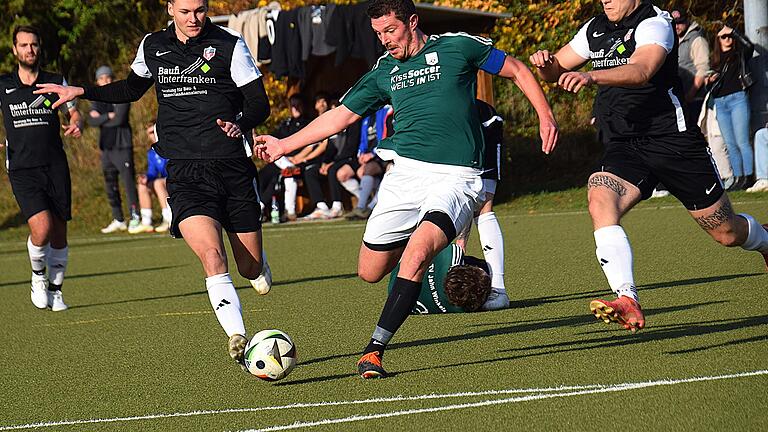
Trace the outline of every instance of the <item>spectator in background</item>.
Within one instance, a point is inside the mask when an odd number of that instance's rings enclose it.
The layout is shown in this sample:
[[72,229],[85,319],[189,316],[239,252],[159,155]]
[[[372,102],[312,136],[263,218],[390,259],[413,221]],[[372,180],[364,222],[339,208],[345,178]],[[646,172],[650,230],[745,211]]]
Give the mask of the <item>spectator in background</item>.
[[707,142],[711,154],[723,183],[723,187],[727,190],[732,186],[735,180],[733,175],[733,171],[724,140],[717,121],[714,106],[711,100],[712,96],[710,92],[707,92],[702,110],[698,119],[698,124]]
[[358,162],[357,175],[360,180],[360,194],[358,202],[355,208],[344,217],[349,220],[366,220],[370,215],[377,201],[378,187],[390,163],[379,156],[376,151],[380,142],[393,134],[393,118],[394,112],[391,105],[385,105],[373,115],[363,119],[358,154]]
[[682,81],[688,115],[693,119],[697,119],[704,100],[706,78],[711,71],[709,61],[710,52],[709,45],[705,37],[704,32],[697,22],[689,20],[686,11],[682,9],[672,9],[671,14],[679,41],[678,50],[678,73]]
[[[360,185],[356,177],[356,171],[360,166],[357,155],[360,132],[360,122],[355,122],[344,130],[328,138],[328,144],[324,156],[324,161],[320,167],[319,174],[327,176],[332,203],[331,212],[332,217],[340,217],[343,211],[342,200],[343,188],[359,200],[360,196]],[[338,100],[333,100],[330,107],[335,109],[339,104]]]
[[[306,220],[329,219],[339,217],[343,214],[343,209],[340,201],[335,209],[328,208],[322,185],[322,175],[320,171],[328,144],[328,138],[322,141],[304,148],[297,154],[295,158],[302,167],[302,175],[305,187],[309,193],[311,213],[303,217],[302,220]],[[326,92],[319,92],[315,97],[315,106],[318,116],[328,111],[330,107],[330,98]]]
[[[100,127],[99,147],[101,151],[101,162],[107,196],[111,207],[113,221],[100,231],[105,234],[128,229],[131,233],[142,232],[138,212],[138,196],[135,181],[135,169],[133,155],[132,133],[129,123],[130,103],[115,104],[100,102],[92,102],[87,121],[89,125]],[[110,66],[100,66],[96,71],[95,75],[96,85],[103,86],[112,83],[114,77]],[[126,225],[122,207],[118,178],[122,179],[129,205],[130,223]]]
[[725,141],[735,178],[734,183],[729,190],[742,190],[751,185],[751,178],[753,174],[753,154],[749,139],[750,109],[746,89],[755,82],[746,65],[754,50],[754,45],[746,38],[729,25],[723,25],[722,29],[718,32],[713,55],[712,65],[716,73],[710,77],[712,95],[716,112],[717,121]]
[[[152,146],[158,141],[154,122],[147,127],[146,132],[151,144],[147,154],[147,170],[146,174],[142,174],[137,177],[137,187],[139,199],[141,218],[140,230],[136,232],[166,232],[170,228],[171,220],[171,210],[168,204],[168,194],[166,186],[167,171],[166,170],[167,159],[163,158],[157,154]],[[162,223],[153,228],[152,223],[152,219],[153,213],[152,208],[151,197],[153,190],[157,198],[159,205],[162,210]]]
[[755,153],[755,168],[757,180],[754,185],[746,190],[748,192],[768,192],[768,122],[766,125],[755,133],[754,139]]
[[[288,154],[263,168],[259,172],[260,197],[262,204],[262,209],[269,209],[278,184],[282,178],[284,185],[284,208],[287,221],[296,221],[296,198],[298,186],[293,176],[293,171],[299,172],[295,156],[302,151],[298,150]],[[304,114],[305,112],[304,102],[300,95],[294,95],[289,98],[290,117],[283,121],[275,132],[273,136],[287,137],[300,130],[310,122]]]

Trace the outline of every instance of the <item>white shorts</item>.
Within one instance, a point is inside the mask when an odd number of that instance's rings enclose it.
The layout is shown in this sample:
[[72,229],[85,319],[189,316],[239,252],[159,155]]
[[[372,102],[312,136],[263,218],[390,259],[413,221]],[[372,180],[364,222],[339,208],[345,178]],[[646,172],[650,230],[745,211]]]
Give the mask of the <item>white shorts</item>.
[[368,220],[363,240],[368,247],[377,250],[392,250],[405,245],[419,223],[427,213],[434,211],[443,213],[451,219],[456,234],[471,220],[475,212],[484,201],[485,195],[479,171],[469,168],[429,164],[409,159],[398,158],[392,168],[385,175],[381,183],[378,194],[378,201]]
[[497,180],[493,179],[483,179],[483,185],[485,194],[486,193],[493,194],[495,195],[498,182]]

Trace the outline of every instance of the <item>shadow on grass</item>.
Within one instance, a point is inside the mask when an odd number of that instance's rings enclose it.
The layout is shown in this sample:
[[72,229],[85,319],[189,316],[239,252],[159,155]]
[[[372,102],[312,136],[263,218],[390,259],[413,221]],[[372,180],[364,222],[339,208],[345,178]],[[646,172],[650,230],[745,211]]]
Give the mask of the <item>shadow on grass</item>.
[[[207,291],[203,290],[201,291],[190,292],[179,294],[175,294],[122,300],[109,302],[105,302],[82,305],[70,306],[71,309],[120,304],[157,300],[188,297],[207,294]],[[274,282],[273,286],[285,285],[295,283],[309,282],[313,281],[339,279],[344,279],[358,276],[356,273],[354,274],[346,274],[316,277]],[[245,286],[236,287],[236,290],[248,290],[253,288],[249,285]],[[137,271],[145,271],[166,268],[162,267],[160,268],[156,268],[140,270],[134,270]]]
[[[577,327],[588,325],[597,322],[593,316],[586,314],[575,316],[562,317],[548,320],[530,320],[513,323],[505,326],[458,335],[416,340],[388,345],[387,350],[447,343],[508,334],[518,334],[526,332],[555,328],[566,326]],[[718,304],[727,303],[724,301],[713,301],[694,304],[651,309],[645,310],[647,317],[655,314],[670,313]],[[592,341],[566,342],[559,344],[521,348],[520,350],[535,350],[562,345],[574,345],[589,344],[584,349],[589,349],[606,346],[605,340],[615,340],[614,335],[607,338],[600,338]],[[464,362],[445,366],[450,367],[468,364],[481,364],[547,354],[558,352],[573,351],[577,349],[564,349],[560,351],[549,351],[512,357],[485,360],[468,363]],[[356,357],[360,352],[354,353],[339,354],[302,361],[301,364],[312,364],[347,357]],[[658,330],[638,333],[643,337],[647,339],[646,335]],[[404,373],[432,369],[426,368],[400,372]],[[734,325],[730,330],[742,327],[739,325]],[[630,337],[637,338],[640,336],[628,334]],[[651,340],[666,338],[661,336]],[[500,351],[513,351],[518,349]],[[320,380],[333,379],[328,378]]]
[[[400,374],[471,365],[489,364],[498,362],[519,360],[534,357],[571,352],[605,349],[643,344],[689,337],[715,334],[752,327],[768,325],[768,315],[761,315],[752,317],[728,320],[711,321],[667,326],[642,331],[634,335],[623,330],[618,335],[618,332],[612,332],[607,336],[575,341],[541,345],[528,347],[507,349],[499,352],[522,352],[522,354],[490,359],[458,363],[399,371]],[[733,341],[737,343],[750,342],[757,338],[751,338],[743,341]]]
[[768,335],[761,335],[748,338],[738,339],[723,343],[704,346],[683,350],[668,351],[664,354],[684,354],[697,352],[704,351],[710,349],[722,347],[733,346],[742,344],[746,343],[759,342],[768,340]]
[[[141,235],[121,234],[115,234],[118,235],[124,235],[124,238],[106,238],[102,240],[89,240],[83,243],[79,243],[79,239],[70,239],[70,248],[74,248],[78,250],[95,247],[101,248],[106,246],[129,243],[133,243],[145,241],[156,241],[165,238],[165,236],[157,235],[154,234],[150,235],[145,234]],[[26,240],[18,241],[19,247],[17,248],[7,248],[1,251],[0,252],[0,256],[14,254],[27,253],[26,244]]]
[[[582,299],[591,299],[598,296],[611,295],[607,290],[596,290],[585,292],[552,296],[548,296],[526,299],[511,301],[510,306],[511,309],[540,306],[546,304]],[[706,277],[648,284],[638,286],[638,290],[645,291],[659,289],[670,288],[682,286],[702,284],[764,275],[764,273],[747,273],[745,274],[736,274]]]
[[[74,279],[80,279],[94,277],[108,276],[122,274],[136,273],[160,270],[163,270],[180,267],[184,267],[186,265],[170,265],[168,266],[148,267],[146,268],[125,270],[95,273],[91,273],[70,275],[66,275],[65,282]],[[22,284],[26,284],[30,283],[30,279],[24,279],[26,280],[18,281],[1,283],[0,287]]]

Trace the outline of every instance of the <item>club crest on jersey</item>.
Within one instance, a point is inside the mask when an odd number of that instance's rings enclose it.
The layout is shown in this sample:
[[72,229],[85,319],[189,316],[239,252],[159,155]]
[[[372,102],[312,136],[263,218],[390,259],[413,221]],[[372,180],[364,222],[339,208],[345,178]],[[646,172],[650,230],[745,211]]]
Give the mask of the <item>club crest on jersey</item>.
[[216,52],[216,48],[210,46],[206,48],[205,48],[203,52],[203,58],[206,60],[210,60],[214,57]]
[[437,52],[431,52],[425,54],[425,57],[427,65],[436,65],[438,62],[438,56]]

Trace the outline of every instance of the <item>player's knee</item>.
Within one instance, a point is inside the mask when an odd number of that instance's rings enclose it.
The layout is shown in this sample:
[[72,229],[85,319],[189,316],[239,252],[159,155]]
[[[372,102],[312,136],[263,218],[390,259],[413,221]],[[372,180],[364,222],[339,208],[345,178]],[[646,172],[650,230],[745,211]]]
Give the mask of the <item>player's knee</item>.
[[710,231],[709,233],[713,239],[722,245],[728,247],[734,247],[739,246],[745,241],[734,229],[728,229],[730,230]]
[[223,251],[216,248],[212,247],[206,249],[200,254],[200,258],[205,269],[217,271],[223,267],[226,267],[226,258],[223,253]]
[[367,269],[359,267],[358,270],[358,276],[364,281],[370,283],[376,283],[382,280],[385,274],[378,272],[372,271],[371,269]]

